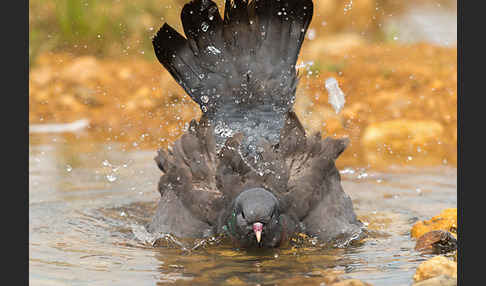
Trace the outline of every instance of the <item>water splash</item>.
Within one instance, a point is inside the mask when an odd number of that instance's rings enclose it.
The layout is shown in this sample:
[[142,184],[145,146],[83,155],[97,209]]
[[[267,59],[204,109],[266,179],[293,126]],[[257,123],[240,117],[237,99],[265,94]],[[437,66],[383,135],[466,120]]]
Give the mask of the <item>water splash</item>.
[[212,236],[207,238],[201,239],[181,239],[177,237],[167,233],[149,233],[143,225],[135,224],[130,225],[131,230],[134,235],[135,239],[139,241],[143,244],[153,247],[175,247],[183,251],[188,252],[194,251],[206,246],[216,245],[220,244],[225,237],[222,235],[216,236]]
[[332,77],[329,78],[325,80],[325,86],[329,94],[329,98],[328,102],[332,105],[337,115],[339,113],[344,106],[345,102],[345,96],[341,89],[340,88],[336,79]]
[[207,47],[207,50],[211,53],[215,55],[220,54],[221,54],[221,51],[215,47],[210,45],[210,46]]
[[106,159],[102,161],[103,168],[104,167],[111,169],[109,171],[105,176],[106,179],[111,183],[115,182],[118,178],[117,173],[120,168],[127,168],[130,161],[122,164],[123,165],[116,166],[111,163],[107,160]]
[[118,179],[115,173],[111,173],[106,175],[106,179],[111,183],[116,181]]
[[350,0],[349,2],[344,5],[344,13],[346,14],[348,11],[352,10],[353,2],[354,1]]

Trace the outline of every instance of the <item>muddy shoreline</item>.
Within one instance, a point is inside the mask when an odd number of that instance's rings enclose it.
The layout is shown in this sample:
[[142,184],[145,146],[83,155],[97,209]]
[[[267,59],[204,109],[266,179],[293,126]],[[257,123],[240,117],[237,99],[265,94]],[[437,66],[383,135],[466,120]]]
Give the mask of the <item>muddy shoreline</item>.
[[[305,45],[299,61],[301,79],[297,92],[295,110],[308,132],[322,131],[323,136],[350,137],[352,143],[339,160],[340,165],[363,166],[373,168],[387,167],[391,165],[406,166],[457,165],[457,49],[453,47],[442,47],[424,43],[406,45],[365,43],[356,38],[351,39],[340,37],[310,41]],[[62,123],[72,123],[78,120],[88,120],[82,133],[65,133],[66,138],[86,139],[101,142],[120,142],[128,149],[136,148],[149,149],[165,148],[182,134],[190,120],[201,116],[200,110],[162,67],[159,63],[138,58],[116,59],[106,59],[89,56],[79,57],[64,53],[49,53],[39,56],[36,66],[29,71],[29,124]],[[328,102],[328,94],[323,83],[330,77],[336,78],[345,96],[346,104],[338,115]],[[323,46],[322,41],[334,48],[327,51],[317,49]]]

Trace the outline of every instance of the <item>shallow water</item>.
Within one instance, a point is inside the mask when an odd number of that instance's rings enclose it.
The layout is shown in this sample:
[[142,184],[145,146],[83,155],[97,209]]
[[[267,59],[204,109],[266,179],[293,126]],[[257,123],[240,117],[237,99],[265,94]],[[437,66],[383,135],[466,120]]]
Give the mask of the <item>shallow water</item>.
[[168,283],[187,285],[294,285],[321,285],[329,271],[339,272],[341,276],[360,279],[374,285],[411,285],[413,275],[418,264],[429,258],[414,251],[414,242],[410,237],[409,232],[414,222],[436,215],[446,208],[456,207],[457,180],[456,169],[444,166],[425,169],[392,169],[386,173],[345,166],[341,168],[343,188],[352,198],[358,216],[373,230],[370,238],[346,249],[321,249],[314,247],[294,249],[272,250],[260,254],[234,250],[228,245],[207,246],[190,252],[176,248],[154,248],[136,239],[132,231],[149,221],[159,198],[156,188],[160,174],[153,160],[155,150],[125,150],[123,145],[111,142],[99,143],[71,140],[58,135],[31,135],[29,151],[29,276],[31,285],[162,285]]

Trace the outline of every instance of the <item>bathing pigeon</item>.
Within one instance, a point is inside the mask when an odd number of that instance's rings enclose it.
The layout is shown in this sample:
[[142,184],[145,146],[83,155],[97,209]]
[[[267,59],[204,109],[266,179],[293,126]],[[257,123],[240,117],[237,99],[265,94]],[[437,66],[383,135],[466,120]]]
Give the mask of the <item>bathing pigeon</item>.
[[321,134],[307,135],[293,109],[298,78],[295,66],[302,43],[313,14],[313,0],[226,0],[223,19],[212,0],[193,0],[182,8],[181,17],[185,38],[166,23],[152,40],[157,58],[202,110],[204,116],[190,122],[188,129],[167,151],[160,149],[155,160],[162,173],[158,187],[161,198],[155,214],[147,229],[154,233],[169,233],[180,237],[201,238],[221,234],[228,235],[236,246],[244,248],[281,246],[297,233],[304,233],[323,242],[356,239],[363,235],[363,225],[355,215],[351,199],[342,189],[340,174],[334,162],[349,143],[348,139],[322,138]]

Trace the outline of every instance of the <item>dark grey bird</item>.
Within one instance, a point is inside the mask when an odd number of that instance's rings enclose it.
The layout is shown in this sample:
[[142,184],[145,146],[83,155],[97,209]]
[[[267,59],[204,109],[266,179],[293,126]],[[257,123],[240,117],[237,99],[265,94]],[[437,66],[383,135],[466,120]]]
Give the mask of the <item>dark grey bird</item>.
[[298,233],[304,233],[323,242],[360,238],[363,224],[355,216],[351,199],[342,189],[340,175],[334,162],[348,145],[348,139],[322,138],[320,133],[308,136],[293,110],[298,78],[295,64],[313,14],[313,0],[226,0],[223,19],[212,0],[194,0],[184,6],[180,16],[186,38],[165,23],[152,40],[157,58],[194,101],[200,105],[203,115],[199,121],[192,120],[187,131],[167,151],[159,150],[156,162],[163,174],[159,183],[161,198],[154,217],[147,229],[151,232],[169,233],[181,237],[200,238],[220,234],[228,235],[237,247],[278,247]]

